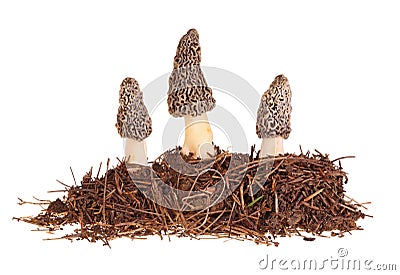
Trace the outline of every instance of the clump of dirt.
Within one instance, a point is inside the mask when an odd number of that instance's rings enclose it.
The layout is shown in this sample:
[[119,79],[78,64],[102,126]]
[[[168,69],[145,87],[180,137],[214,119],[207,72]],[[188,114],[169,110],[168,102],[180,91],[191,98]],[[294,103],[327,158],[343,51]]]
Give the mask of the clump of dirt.
[[343,171],[339,159],[331,161],[328,156],[318,152],[314,153],[287,154],[272,158],[259,158],[253,147],[250,154],[233,153],[221,150],[216,146],[217,153],[216,157],[208,160],[195,159],[191,156],[182,156],[177,148],[165,152],[154,161],[151,166],[130,165],[122,161],[114,168],[108,168],[104,176],[94,175],[92,169],[85,175],[79,185],[66,186],[64,198],[49,203],[46,210],[35,216],[15,219],[44,227],[52,231],[61,229],[68,224],[77,225],[74,233],[63,236],[64,239],[86,239],[93,242],[100,240],[109,245],[109,240],[121,237],[142,238],[151,235],[199,238],[206,237],[244,239],[260,243],[277,245],[276,236],[300,235],[307,241],[313,241],[315,237],[303,236],[303,231],[318,236],[330,231],[332,236],[343,236],[343,233],[361,229],[356,223],[358,219],[368,216],[360,210],[366,207],[345,195],[344,184],[348,182],[347,174]]

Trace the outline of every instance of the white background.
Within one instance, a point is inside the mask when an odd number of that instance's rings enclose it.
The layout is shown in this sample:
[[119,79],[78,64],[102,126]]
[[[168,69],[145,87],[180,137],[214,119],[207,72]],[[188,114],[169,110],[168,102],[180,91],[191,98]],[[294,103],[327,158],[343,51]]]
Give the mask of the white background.
[[[399,157],[398,135],[399,102],[399,10],[396,1],[213,1],[136,1],[69,1],[62,4],[58,1],[2,1],[0,8],[0,106],[1,131],[0,244],[3,255],[0,261],[0,274],[118,274],[158,273],[163,274],[213,274],[219,272],[241,274],[268,273],[258,267],[259,261],[268,254],[270,258],[305,259],[337,257],[336,251],[341,247],[348,248],[350,259],[371,259],[378,263],[400,263],[396,255],[399,243],[398,225]],[[157,237],[144,241],[118,240],[111,242],[112,249],[85,242],[41,241],[49,236],[45,233],[29,231],[35,226],[14,222],[11,217],[36,214],[40,208],[17,205],[17,196],[29,200],[34,196],[53,199],[61,194],[46,194],[48,190],[62,189],[56,179],[72,185],[73,180],[69,171],[71,165],[78,181],[90,168],[110,158],[113,165],[122,154],[122,142],[115,128],[119,84],[125,76],[135,77],[143,87],[161,75],[171,70],[177,44],[181,36],[192,26],[199,31],[204,66],[219,67],[237,74],[249,82],[262,95],[277,74],[284,73],[289,79],[293,93],[292,134],[285,144],[286,151],[298,152],[300,143],[304,150],[319,150],[330,154],[332,158],[349,155],[357,156],[342,162],[350,180],[346,188],[349,195],[360,201],[372,201],[368,213],[375,217],[358,222],[366,229],[341,238],[318,239],[314,242],[305,242],[296,237],[278,239],[281,245],[277,248],[236,241],[201,241],[178,239],[160,241]],[[150,159],[161,154],[161,135],[165,120],[153,118],[154,132],[148,142]],[[249,137],[249,144],[258,143],[253,122],[243,125]],[[168,116],[166,104],[162,115]]]

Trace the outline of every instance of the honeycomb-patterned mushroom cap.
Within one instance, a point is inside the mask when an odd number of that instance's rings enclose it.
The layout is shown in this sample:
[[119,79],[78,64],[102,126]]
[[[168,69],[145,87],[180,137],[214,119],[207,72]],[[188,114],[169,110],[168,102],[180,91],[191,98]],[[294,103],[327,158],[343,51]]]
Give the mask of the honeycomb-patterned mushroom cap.
[[174,60],[174,69],[171,74],[169,79],[168,102],[169,112],[172,116],[177,117],[185,116],[186,115],[197,116],[212,110],[215,106],[215,100],[212,95],[212,89],[208,86],[200,67],[201,57],[201,51],[198,32],[194,29],[191,29],[180,39]]
[[147,109],[144,104],[142,91],[140,89],[138,82],[133,78],[128,77],[123,80],[120,86],[119,97],[119,101],[120,105],[118,109],[116,128],[121,137],[134,139],[138,141],[142,141],[150,135],[152,131],[152,122]]
[[272,138],[280,136],[287,140],[291,131],[290,120],[292,108],[291,105],[291,98],[292,94],[288,80],[284,75],[278,75],[274,80],[267,91],[262,95],[260,104],[257,113],[257,117],[256,132],[259,138]]
[[191,65],[200,65],[201,59],[201,49],[199,41],[199,35],[196,29],[190,29],[180,40],[177,47],[176,54],[174,58],[174,69],[184,67]]

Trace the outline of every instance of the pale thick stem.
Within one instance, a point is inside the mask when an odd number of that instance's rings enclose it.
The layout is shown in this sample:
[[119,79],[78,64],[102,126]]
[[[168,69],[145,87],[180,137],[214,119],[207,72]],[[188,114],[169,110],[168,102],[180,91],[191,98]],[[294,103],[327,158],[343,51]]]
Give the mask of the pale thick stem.
[[193,153],[194,157],[199,157],[202,159],[206,159],[215,156],[215,151],[214,147],[212,143],[213,139],[212,131],[206,113],[204,113],[199,116],[194,117],[192,116],[184,116],[185,124],[185,140],[181,151],[184,155],[188,155],[189,153]]
[[125,138],[124,146],[125,148],[125,156],[128,164],[129,163],[134,163],[143,165],[147,165],[148,164],[147,155],[147,151],[146,144],[145,140],[141,141],[137,141],[133,139],[127,138]]
[[276,156],[280,154],[284,154],[283,145],[283,138],[279,136],[272,138],[264,138],[263,137],[261,146],[260,155],[259,157]]

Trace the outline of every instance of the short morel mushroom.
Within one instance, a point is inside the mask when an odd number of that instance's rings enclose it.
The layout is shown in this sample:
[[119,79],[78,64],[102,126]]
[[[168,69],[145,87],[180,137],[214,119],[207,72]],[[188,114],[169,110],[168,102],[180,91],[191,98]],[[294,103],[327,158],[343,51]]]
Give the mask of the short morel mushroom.
[[194,157],[199,157],[203,159],[209,158],[215,155],[215,151],[213,143],[213,135],[209,121],[206,113],[212,110],[215,106],[215,100],[212,95],[212,89],[208,86],[204,76],[200,67],[201,57],[201,51],[198,32],[194,29],[190,29],[180,40],[177,48],[176,55],[174,59],[174,68],[169,79],[168,101],[169,113],[174,117],[183,117],[185,121],[185,138],[181,153],[185,155],[192,153]]
[[291,105],[291,95],[292,95],[288,80],[284,75],[278,75],[274,80],[267,91],[262,95],[260,104],[257,113],[257,117],[256,132],[259,138],[262,138],[261,148],[259,157],[274,156],[284,153],[283,146],[283,139],[287,139],[291,131],[290,120],[292,108]]
[[121,137],[125,139],[125,155],[127,163],[135,163],[143,165],[147,165],[148,162],[147,157],[147,150],[145,140],[152,132],[152,122],[147,109],[144,104],[143,97],[143,93],[140,89],[138,82],[133,78],[128,77],[123,80],[120,87],[119,96],[119,101],[120,105],[118,109],[116,128]]

